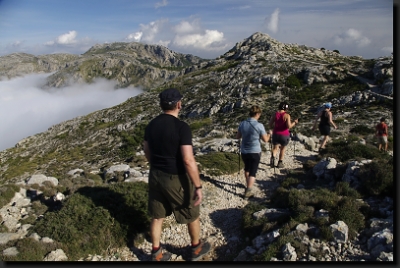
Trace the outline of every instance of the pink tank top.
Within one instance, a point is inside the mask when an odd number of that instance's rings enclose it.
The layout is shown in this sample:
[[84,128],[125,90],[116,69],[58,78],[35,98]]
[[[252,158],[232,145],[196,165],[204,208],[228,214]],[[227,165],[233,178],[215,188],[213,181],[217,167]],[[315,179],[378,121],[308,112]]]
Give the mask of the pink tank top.
[[274,127],[273,134],[283,135],[286,136],[290,135],[289,130],[287,127],[286,123],[284,120],[284,114],[285,116],[286,112],[281,112],[283,113],[277,112],[275,114],[275,123]]

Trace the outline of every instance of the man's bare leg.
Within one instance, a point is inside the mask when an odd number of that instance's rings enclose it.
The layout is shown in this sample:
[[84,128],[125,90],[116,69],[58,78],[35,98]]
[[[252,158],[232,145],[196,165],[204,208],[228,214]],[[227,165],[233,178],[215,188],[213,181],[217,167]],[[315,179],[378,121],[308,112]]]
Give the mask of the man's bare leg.
[[188,232],[191,240],[192,245],[197,245],[200,241],[200,221],[198,217],[197,219],[192,222],[187,224],[188,228]]
[[150,234],[152,241],[152,246],[153,248],[157,248],[160,247],[160,240],[162,229],[162,224],[164,220],[164,218],[159,218],[161,219],[152,219],[150,226]]

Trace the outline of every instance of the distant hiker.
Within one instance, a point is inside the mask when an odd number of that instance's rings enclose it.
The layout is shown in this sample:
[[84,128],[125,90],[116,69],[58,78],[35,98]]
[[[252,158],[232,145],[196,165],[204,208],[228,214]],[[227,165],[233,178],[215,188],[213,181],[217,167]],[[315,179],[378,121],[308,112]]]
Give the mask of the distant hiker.
[[385,122],[385,118],[383,116],[380,120],[380,123],[376,125],[376,135],[378,139],[378,149],[381,150],[384,145],[384,151],[386,152],[388,148],[388,126]]
[[320,120],[320,122],[318,126],[320,133],[320,134],[324,136],[322,143],[320,145],[320,150],[325,148],[326,143],[329,138],[330,133],[331,129],[331,125],[336,129],[338,128],[337,127],[333,121],[332,118],[332,113],[330,110],[332,106],[333,105],[329,102],[324,104],[324,109],[318,113],[316,118],[312,129],[315,130],[318,120]]
[[200,204],[203,198],[201,182],[197,165],[193,153],[192,134],[188,124],[178,119],[178,115],[182,107],[182,96],[178,90],[173,88],[169,88],[159,93],[160,103],[163,113],[154,118],[147,126],[145,130],[144,143],[144,150],[146,158],[150,162],[149,185],[149,197],[148,206],[149,214],[152,218],[150,226],[150,234],[152,241],[152,261],[165,261],[169,260],[172,254],[161,247],[160,240],[162,229],[162,225],[165,218],[173,213],[177,222],[181,224],[187,224],[189,233],[191,240],[191,260],[195,261],[199,259],[210,251],[211,245],[207,242],[200,240]]
[[293,127],[298,123],[298,118],[291,123],[291,118],[287,111],[289,108],[289,104],[286,102],[281,102],[278,107],[278,110],[271,117],[269,123],[270,128],[273,128],[272,140],[273,148],[271,152],[271,158],[270,163],[271,167],[275,167],[276,161],[276,157],[278,150],[280,150],[279,155],[279,160],[276,167],[280,168],[284,168],[283,161],[284,157],[286,148],[290,140],[290,134],[289,129]]
[[263,124],[259,123],[258,120],[260,118],[262,111],[258,106],[254,105],[250,109],[248,118],[240,123],[238,129],[236,137],[238,139],[242,139],[241,147],[240,148],[241,152],[241,156],[244,163],[244,173],[246,181],[246,188],[244,198],[249,198],[254,195],[252,188],[254,183],[261,157],[261,147],[260,140],[261,138],[264,142],[268,142],[270,137],[270,133],[267,134]]

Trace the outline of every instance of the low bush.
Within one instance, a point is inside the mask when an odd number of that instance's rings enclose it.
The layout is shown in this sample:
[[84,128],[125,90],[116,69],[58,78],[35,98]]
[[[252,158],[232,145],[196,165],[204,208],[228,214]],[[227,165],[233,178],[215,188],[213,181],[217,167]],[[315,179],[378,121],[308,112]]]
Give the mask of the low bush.
[[264,224],[265,224],[267,220],[268,219],[264,218],[258,220],[255,220],[252,215],[256,212],[261,210],[265,208],[264,206],[258,203],[254,202],[250,202],[243,208],[242,221],[242,225],[243,233],[251,240],[261,233]]
[[365,125],[356,125],[356,126],[350,129],[350,133],[357,133],[361,135],[365,135],[372,134],[375,132],[375,129],[367,126]]
[[336,183],[335,190],[336,193],[341,196],[346,196],[351,197],[356,199],[361,198],[361,195],[356,189],[352,188],[348,182],[340,181]]
[[376,196],[388,196],[392,198],[395,198],[394,191],[395,191],[393,175],[393,158],[387,159],[381,159],[377,160],[365,165],[361,166],[359,173],[359,177],[361,181],[361,190],[364,194]]
[[144,139],[144,135],[145,129],[147,125],[147,122],[143,123],[141,123],[136,125],[133,131],[127,132],[129,131],[114,132],[115,134],[121,138],[122,145],[119,148],[119,156],[124,159],[130,157],[132,154],[132,150],[142,145]]
[[205,118],[197,120],[190,124],[190,129],[194,132],[206,126],[210,126],[212,123],[212,122],[211,118]]
[[31,232],[36,232],[42,237],[47,236],[62,244],[62,248],[70,260],[76,260],[89,254],[103,254],[106,248],[126,246],[128,242],[134,238],[137,233],[146,232],[149,227],[150,219],[147,213],[147,183],[137,182],[139,183],[116,183],[108,186],[98,187],[84,187],[78,190],[71,196],[66,201],[60,210],[46,213],[43,218],[39,220],[33,228]]
[[304,254],[308,253],[308,247],[304,244],[302,243],[300,239],[298,239],[294,236],[290,235],[280,235],[275,241],[268,245],[266,250],[261,254],[254,257],[255,262],[256,261],[270,261],[272,257],[275,257],[279,259],[283,259],[282,249],[286,244],[290,243],[291,246],[295,248],[297,254],[301,256]]
[[[29,237],[25,237],[25,238],[17,240],[11,244],[9,243],[5,245],[5,249],[6,248],[11,246],[16,248],[19,253],[16,255],[8,255],[0,254],[2,261],[42,261],[45,255],[61,246],[60,244],[56,243],[45,243],[37,241],[33,238]],[[0,248],[3,253],[3,246]]]
[[367,144],[365,145],[358,142],[354,142],[350,136],[348,140],[340,139],[334,140],[326,145],[326,151],[322,153],[328,155],[342,162],[345,162],[349,160],[356,159],[373,159],[379,156],[379,150],[375,147],[371,145]]
[[200,163],[199,169],[203,172],[203,171],[210,175],[216,176],[226,174],[232,174],[239,171],[239,165],[241,169],[245,166],[239,154],[234,153],[222,152],[212,152],[205,155],[196,156],[196,161]]
[[288,177],[281,183],[281,187],[288,188],[292,187],[290,186],[295,186],[300,182],[299,179],[292,177]]
[[339,201],[337,206],[332,209],[329,213],[330,217],[330,221],[333,222],[341,221],[345,222],[349,229],[348,238],[352,241],[356,236],[358,231],[359,231],[365,227],[365,219],[364,215],[360,211],[361,203],[356,200],[355,198],[345,197]]
[[18,192],[20,188],[17,185],[13,184],[4,184],[0,189],[0,207],[2,207],[9,203],[13,197],[14,197],[16,192]]

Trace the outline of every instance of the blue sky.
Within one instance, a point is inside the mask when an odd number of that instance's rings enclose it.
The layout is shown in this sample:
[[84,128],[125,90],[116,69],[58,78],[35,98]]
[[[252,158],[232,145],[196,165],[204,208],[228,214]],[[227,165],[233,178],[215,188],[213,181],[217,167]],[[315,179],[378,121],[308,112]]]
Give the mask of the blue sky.
[[95,0],[0,0],[0,56],[16,52],[23,52],[36,55],[58,53],[82,54],[95,44],[118,42],[130,42],[134,41],[151,44],[161,44],[177,52],[186,53],[210,59],[215,58],[231,49],[234,45],[256,32],[265,33],[283,43],[295,43],[317,48],[338,49],[342,55],[353,56],[361,56],[367,59],[390,55],[393,50],[393,1],[385,0],[257,0],[204,0],[200,1],[180,0],[115,0],[111,1]]

